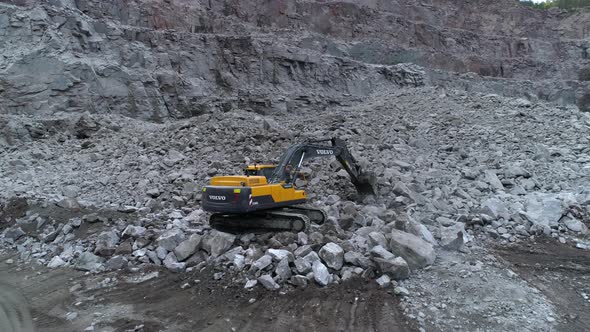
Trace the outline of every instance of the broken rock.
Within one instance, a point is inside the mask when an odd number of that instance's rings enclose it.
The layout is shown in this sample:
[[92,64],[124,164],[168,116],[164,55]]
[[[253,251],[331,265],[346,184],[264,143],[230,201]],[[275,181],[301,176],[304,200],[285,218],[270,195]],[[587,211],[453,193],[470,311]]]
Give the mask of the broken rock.
[[453,250],[459,250],[468,240],[468,236],[465,230],[465,224],[458,222],[454,222],[449,226],[445,226],[441,224],[439,229],[440,233],[440,244],[443,248]]
[[263,270],[272,264],[272,257],[269,255],[264,255],[255,261],[252,266],[255,270]]
[[434,263],[436,256],[436,254],[431,244],[411,234],[394,229],[391,232],[390,237],[389,248],[393,254],[403,257],[406,261],[411,269],[418,269]]
[[215,258],[224,253],[232,246],[235,240],[235,236],[231,234],[217,231],[213,231],[204,239],[202,245],[203,249],[207,251],[211,256]]
[[290,278],[292,274],[289,264],[288,258],[285,257],[278,263],[276,269],[275,268],[275,273],[278,279],[278,280],[283,282],[288,280]]
[[368,268],[370,264],[370,259],[362,254],[358,252],[353,251],[349,251],[344,254],[344,261],[349,264],[353,265],[358,266],[364,269]]
[[128,264],[128,260],[124,256],[119,255],[115,256],[114,256],[108,260],[105,264],[106,269],[110,271],[118,270],[126,268]]
[[376,281],[381,288],[385,288],[389,286],[391,283],[391,278],[386,274],[383,275],[377,279],[376,280]]
[[98,237],[96,243],[96,247],[94,253],[103,256],[108,256],[113,255],[117,247],[119,241],[119,237],[116,232],[113,230],[111,231],[102,232]]
[[16,241],[20,238],[25,235],[25,232],[19,227],[15,228],[12,228],[7,230],[4,235],[5,239],[11,240],[9,241],[13,243]]
[[283,249],[268,249],[267,254],[271,256],[272,257],[274,261],[281,261],[286,258],[287,260],[292,262],[293,260],[293,254],[287,250]]
[[375,257],[386,259],[392,259],[396,256],[394,254],[390,252],[382,246],[378,245],[370,249],[370,254]]
[[158,245],[168,251],[172,251],[184,240],[185,236],[182,231],[177,229],[167,231],[159,236],[157,240]]
[[344,257],[344,252],[342,248],[335,243],[331,242],[325,245],[320,249],[319,254],[320,258],[325,262],[327,266],[333,269],[338,270],[342,269]]
[[317,260],[313,262],[312,269],[314,277],[314,279],[319,285],[324,286],[328,285],[329,284],[331,280],[331,276],[329,272],[328,271],[327,267],[318,260]]
[[194,253],[198,250],[201,244],[201,236],[197,234],[193,234],[186,240],[180,243],[174,250],[176,256],[178,261],[183,261],[190,257]]
[[83,252],[78,258],[74,264],[74,268],[85,271],[95,272],[102,271],[104,268],[103,263],[104,259],[93,254],[89,252]]
[[257,279],[260,284],[264,287],[269,290],[276,290],[280,288],[280,285],[276,283],[272,277],[268,274],[266,274],[261,276]]
[[402,257],[398,257],[386,259],[377,257],[372,258],[382,273],[387,274],[393,279],[398,280],[406,279],[409,277],[410,271],[409,267],[406,261]]
[[522,214],[534,225],[541,228],[546,226],[551,227],[556,227],[558,223],[565,211],[561,201],[558,196],[559,195],[553,194],[536,193],[527,195],[525,202],[525,212]]
[[60,256],[56,256],[52,258],[52,259],[48,264],[47,266],[50,268],[55,268],[60,267],[66,264],[66,262],[61,259]]
[[164,266],[172,272],[180,272],[184,270],[186,266],[186,263],[180,263],[173,252],[170,252],[166,257],[163,262]]
[[583,223],[579,220],[574,219],[569,217],[564,217],[564,218],[563,222],[568,229],[572,231],[577,232],[584,234],[588,234],[588,227]]
[[146,228],[140,226],[128,225],[122,233],[122,237],[133,237],[135,238],[144,236],[146,231]]

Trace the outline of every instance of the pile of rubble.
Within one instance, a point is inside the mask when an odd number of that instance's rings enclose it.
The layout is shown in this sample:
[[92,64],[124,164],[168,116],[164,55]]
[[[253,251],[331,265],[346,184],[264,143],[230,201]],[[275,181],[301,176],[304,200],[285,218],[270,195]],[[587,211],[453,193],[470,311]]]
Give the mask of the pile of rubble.
[[[393,223],[385,225],[380,218],[392,217],[385,209],[361,207],[351,202],[341,202],[334,196],[330,196],[332,207],[355,218],[361,215],[372,221],[369,226],[355,228],[354,233],[343,230],[337,222],[314,226],[309,233],[245,234],[234,235],[210,229],[206,224],[204,211],[197,209],[187,215],[181,210],[176,210],[165,216],[160,214],[139,218],[130,224],[108,218],[95,213],[73,218],[64,223],[36,214],[30,214],[17,219],[14,226],[3,231],[3,242],[16,247],[23,262],[34,260],[51,268],[71,266],[77,269],[93,272],[125,269],[138,270],[144,265],[163,266],[174,272],[199,270],[211,265],[233,274],[235,282],[244,282],[246,288],[250,288],[259,283],[270,289],[278,289],[285,282],[295,286],[306,286],[308,282],[314,281],[323,286],[356,276],[371,278],[381,276],[376,280],[385,287],[393,280],[407,279],[411,271],[433,263],[436,256],[433,245],[415,235],[395,229]],[[428,231],[422,228],[423,233],[432,238]],[[223,271],[213,276],[221,279]],[[93,234],[87,231],[92,228],[97,229]],[[155,222],[166,218],[167,222]]]
[[[54,119],[7,116],[12,142],[2,146],[0,197],[5,204],[15,197],[28,197],[29,209],[3,225],[0,241],[4,247],[17,248],[23,261],[34,260],[52,267],[69,266],[93,272],[123,269],[140,272],[144,266],[161,265],[174,272],[218,268],[215,279],[227,275],[247,288],[259,284],[274,290],[285,285],[303,286],[311,282],[326,285],[357,277],[376,279],[384,287],[435,261],[436,250],[459,250],[467,253],[472,242],[497,239],[502,244],[548,235],[587,249],[590,200],[585,172],[590,166],[590,151],[587,146],[590,117],[574,108],[558,108],[490,95],[472,95],[433,88],[419,88],[380,95],[359,107],[336,107],[308,122],[309,114],[278,118],[238,110],[220,114],[208,114],[182,121],[160,124],[124,118],[59,114]],[[200,206],[200,188],[216,174],[239,174],[244,164],[275,161],[290,144],[308,139],[335,136],[345,139],[362,166],[377,173],[378,195],[360,201],[345,172],[339,172],[337,163],[324,160],[311,161],[304,169],[311,204],[325,210],[329,217],[325,225],[314,225],[307,233],[249,234],[231,235],[211,229]],[[577,130],[571,133],[560,130],[565,122]]]

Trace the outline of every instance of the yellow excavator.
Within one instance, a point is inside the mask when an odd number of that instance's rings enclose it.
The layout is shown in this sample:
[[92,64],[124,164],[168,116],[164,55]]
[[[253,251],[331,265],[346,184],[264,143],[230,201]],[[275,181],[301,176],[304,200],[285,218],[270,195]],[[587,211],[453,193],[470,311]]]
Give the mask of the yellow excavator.
[[[249,165],[244,171],[244,175],[218,176],[211,178],[210,183],[202,189],[202,206],[205,211],[212,212],[209,221],[213,228],[231,232],[247,230],[252,231],[291,231],[296,232],[303,231],[308,228],[311,222],[322,224],[327,217],[323,210],[303,205],[307,198],[305,190],[296,187],[295,183],[299,176],[302,165],[305,160],[322,157],[335,157],[348,173],[359,194],[364,195],[375,195],[375,178],[373,174],[363,171],[346,146],[343,140],[335,137],[330,140],[318,140],[292,145],[287,150],[276,165],[269,164]],[[331,140],[331,145],[321,144]]]

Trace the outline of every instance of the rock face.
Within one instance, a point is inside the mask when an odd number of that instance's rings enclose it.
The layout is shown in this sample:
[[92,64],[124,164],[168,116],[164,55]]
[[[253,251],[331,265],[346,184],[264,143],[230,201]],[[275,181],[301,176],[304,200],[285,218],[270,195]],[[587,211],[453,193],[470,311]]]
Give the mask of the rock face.
[[[7,32],[0,36],[0,49],[5,50],[0,65],[0,98],[8,102],[2,106],[9,112],[93,111],[99,113],[110,112],[146,119],[182,118],[234,107],[248,108],[261,113],[294,111],[298,107],[313,107],[352,96],[362,97],[383,86],[423,85],[424,71],[404,63],[420,63],[438,71],[429,80],[438,84],[460,86],[459,79],[449,79],[448,72],[472,72],[487,77],[511,78],[521,89],[499,89],[492,80],[485,88],[509,94],[514,92],[586,105],[583,85],[555,84],[551,87],[538,87],[557,91],[552,94],[532,93],[519,80],[546,79],[578,80],[587,44],[582,41],[586,33],[583,25],[570,23],[588,20],[587,12],[545,16],[539,11],[517,6],[508,1],[464,5],[449,1],[434,2],[426,6],[417,1],[374,2],[365,0],[334,5],[329,2],[300,3],[292,0],[273,6],[256,1],[209,1],[149,3],[144,0],[126,2],[85,0],[81,1],[26,1],[23,8],[0,4],[1,29]],[[81,138],[90,137],[98,128],[90,121],[82,121],[77,135]],[[518,28],[497,22],[500,17],[512,17]],[[465,19],[457,21],[448,16],[459,11]],[[568,55],[568,61],[556,62],[560,55],[559,49]],[[456,33],[456,29],[473,32],[468,35]],[[502,46],[498,45],[497,36],[503,36]],[[482,84],[475,82],[469,85],[479,88]],[[473,81],[468,75],[462,80]],[[492,52],[501,47],[503,52]],[[420,16],[420,24],[414,18]]]

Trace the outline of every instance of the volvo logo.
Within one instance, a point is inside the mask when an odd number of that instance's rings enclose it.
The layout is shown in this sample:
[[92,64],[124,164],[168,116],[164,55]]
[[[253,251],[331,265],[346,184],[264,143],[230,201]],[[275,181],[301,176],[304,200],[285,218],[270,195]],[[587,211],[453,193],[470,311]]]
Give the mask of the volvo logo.
[[333,150],[317,149],[316,148],[316,153],[319,155],[333,155],[334,153],[334,151]]
[[212,200],[225,201],[226,199],[226,197],[225,196],[213,195],[209,195],[209,199]]

